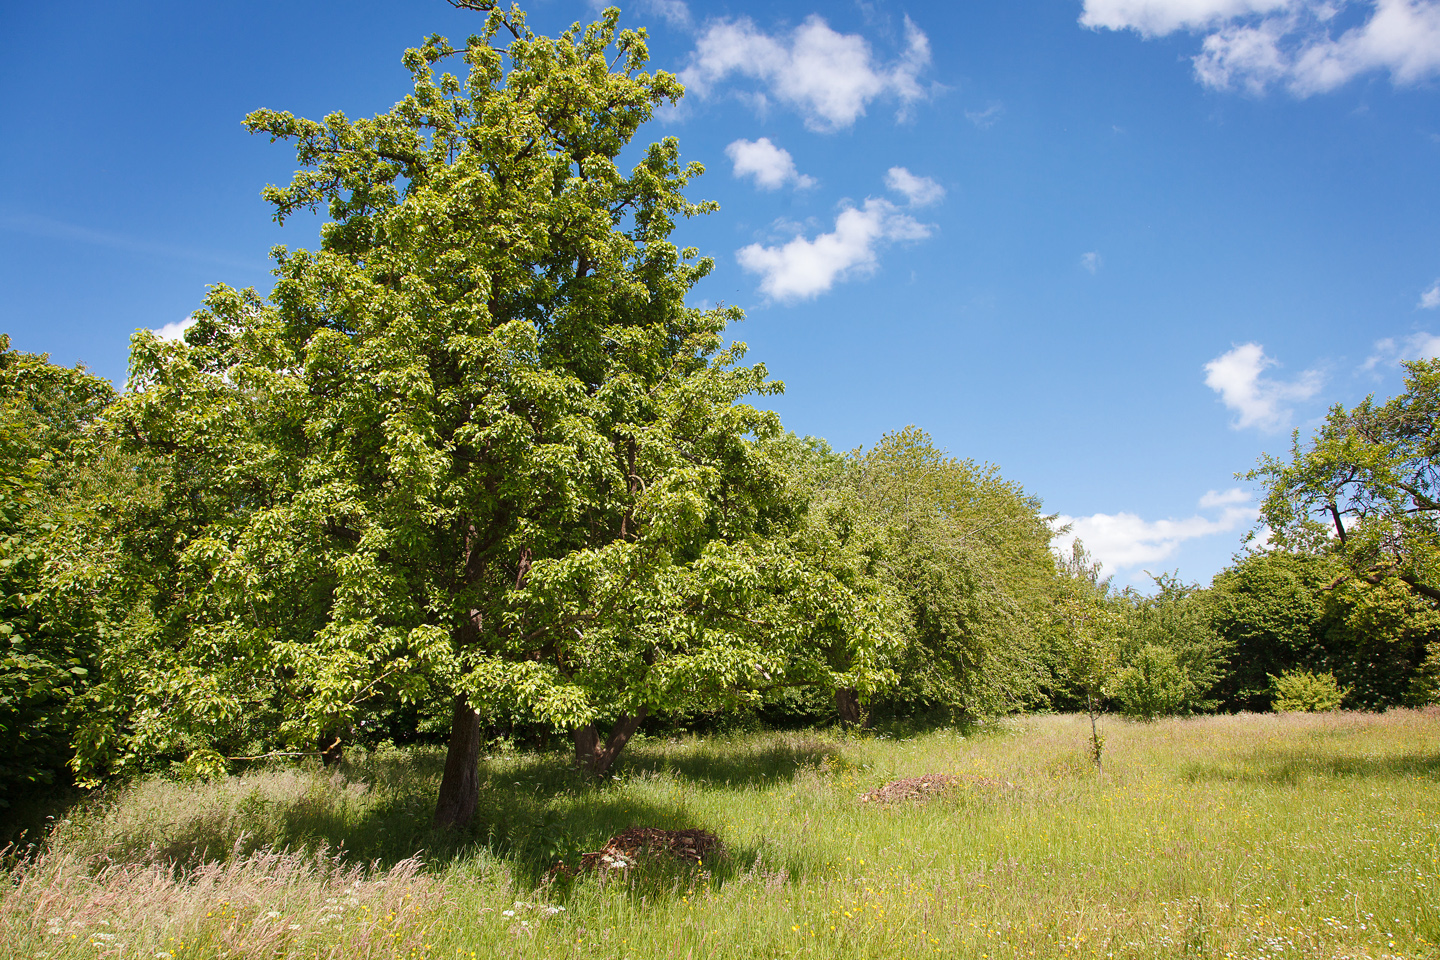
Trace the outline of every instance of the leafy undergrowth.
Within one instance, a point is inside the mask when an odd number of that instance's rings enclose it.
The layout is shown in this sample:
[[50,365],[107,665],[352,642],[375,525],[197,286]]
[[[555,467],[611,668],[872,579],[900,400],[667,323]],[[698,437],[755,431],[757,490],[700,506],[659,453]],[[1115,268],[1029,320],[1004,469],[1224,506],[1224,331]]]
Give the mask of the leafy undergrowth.
[[[427,824],[439,770],[435,754],[389,751],[326,772],[315,768],[276,768],[207,784],[145,782],[90,805],[56,829],[48,844],[13,865],[0,900],[0,955],[34,957],[722,957],[1440,957],[1440,714],[1393,710],[1390,714],[1248,715],[1137,725],[1107,720],[1107,773],[1100,779],[1086,761],[1083,717],[1036,717],[990,725],[974,736],[946,730],[900,740],[786,733],[636,744],[615,779],[598,788],[574,777],[561,755],[512,755],[487,761],[477,823],[463,836],[433,834]],[[629,827],[713,831],[726,850],[694,866],[669,858],[638,861],[631,870],[552,872],[556,860],[575,863]],[[864,803],[859,796],[899,780],[928,775],[954,778],[923,802]]]

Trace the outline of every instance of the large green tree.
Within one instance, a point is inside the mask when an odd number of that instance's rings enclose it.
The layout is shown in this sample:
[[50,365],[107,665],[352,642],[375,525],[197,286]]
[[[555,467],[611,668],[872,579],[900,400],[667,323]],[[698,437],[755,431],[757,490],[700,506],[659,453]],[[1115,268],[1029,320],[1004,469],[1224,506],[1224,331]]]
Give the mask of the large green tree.
[[[1001,476],[997,468],[948,455],[923,430],[913,426],[886,435],[870,449],[851,452],[842,469],[830,471],[831,500],[846,504],[846,527],[859,528],[851,539],[866,538],[865,559],[892,599],[896,633],[906,640],[893,659],[900,686],[885,695],[892,707],[905,710],[942,709],[960,716],[981,717],[1017,710],[1033,702],[1044,673],[1042,637],[1049,619],[1048,598],[1057,574],[1049,546],[1053,534],[1039,500]],[[842,688],[838,704],[843,720],[858,720],[858,697]]]
[[1314,553],[1332,553],[1344,559],[1350,574],[1372,582],[1394,575],[1431,603],[1440,603],[1440,359],[1406,362],[1405,392],[1381,404],[1370,397],[1349,410],[1336,404],[1308,445],[1302,445],[1297,432],[1289,460],[1266,455],[1248,477],[1267,485],[1260,517],[1276,547]]
[[[520,12],[476,2],[484,27],[459,48],[437,35],[404,55],[414,90],[387,113],[354,121],[337,112],[318,122],[264,109],[246,118],[252,131],[295,142],[302,169],[289,185],[265,190],[281,220],[308,208],[329,213],[316,251],[276,249],[277,282],[269,298],[216,286],[183,343],[136,335],[130,388],[109,419],[113,436],[156,460],[156,511],[148,564],[163,584],[127,622],[136,660],[87,756],[95,761],[173,749],[206,735],[216,751],[254,739],[297,742],[347,729],[377,701],[448,698],[452,711],[449,751],[435,819],[444,826],[466,823],[475,807],[481,717],[517,716],[571,730],[581,767],[602,774],[648,712],[744,698],[790,682],[863,686],[885,672],[876,652],[886,639],[875,598],[838,573],[804,523],[807,507],[766,440],[779,436],[779,421],[742,400],[779,389],[722,337],[736,310],[688,308],[684,296],[712,265],[669,241],[677,219],[712,209],[682,194],[699,165],[683,165],[673,138],[649,146],[626,173],[617,158],[655,107],[683,93],[673,75],[647,72],[644,33],[617,30],[618,10],[552,39],[533,35]],[[850,653],[839,669],[823,653],[838,645]],[[437,71],[459,59],[467,77]]]

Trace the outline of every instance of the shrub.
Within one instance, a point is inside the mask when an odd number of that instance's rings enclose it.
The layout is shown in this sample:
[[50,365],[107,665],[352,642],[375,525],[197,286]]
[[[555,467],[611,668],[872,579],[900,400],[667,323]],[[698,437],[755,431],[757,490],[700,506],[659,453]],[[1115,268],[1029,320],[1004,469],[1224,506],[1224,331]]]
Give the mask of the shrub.
[[1425,657],[1412,679],[1407,697],[1407,705],[1417,707],[1440,703],[1440,641],[1428,644]]
[[1151,644],[1144,644],[1137,652],[1132,663],[1119,672],[1114,681],[1111,693],[1125,716],[1150,721],[1158,717],[1190,712],[1187,708],[1192,698],[1192,681],[1173,650]]
[[1276,712],[1324,712],[1339,709],[1350,688],[1340,688],[1331,672],[1313,673],[1309,671],[1296,669],[1283,672],[1279,677],[1270,674],[1272,701],[1272,709]]

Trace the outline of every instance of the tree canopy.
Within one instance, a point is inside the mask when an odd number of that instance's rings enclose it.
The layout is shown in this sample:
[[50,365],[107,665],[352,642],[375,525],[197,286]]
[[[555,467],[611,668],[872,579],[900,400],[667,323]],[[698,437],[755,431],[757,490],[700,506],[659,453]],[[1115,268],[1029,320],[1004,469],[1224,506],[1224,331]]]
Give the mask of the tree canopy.
[[81,720],[80,697],[90,683],[96,637],[91,619],[76,623],[44,590],[56,567],[54,545],[67,534],[70,507],[80,481],[73,462],[85,431],[115,395],[110,383],[79,368],[67,369],[50,364],[47,357],[11,350],[8,336],[0,334],[0,807],[7,795],[49,780],[63,766],[73,733]]

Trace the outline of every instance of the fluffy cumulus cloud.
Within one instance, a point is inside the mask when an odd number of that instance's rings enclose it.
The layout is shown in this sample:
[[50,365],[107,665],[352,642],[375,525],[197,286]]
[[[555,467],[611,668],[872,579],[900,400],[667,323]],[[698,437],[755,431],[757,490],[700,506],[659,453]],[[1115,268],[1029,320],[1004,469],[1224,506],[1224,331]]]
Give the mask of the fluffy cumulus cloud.
[[862,206],[846,206],[837,216],[833,230],[810,239],[799,235],[782,245],[766,246],[756,242],[737,251],[737,259],[744,270],[760,275],[760,289],[766,296],[778,301],[794,301],[814,297],[829,290],[838,281],[871,273],[878,267],[878,250],[888,242],[921,240],[931,235],[931,227],[917,221],[888,200],[869,197]]
[[1097,274],[1102,262],[1102,258],[1099,252],[1095,251],[1083,253],[1080,259],[1080,263],[1083,269],[1093,275]]
[[1237,533],[1252,524],[1259,515],[1248,493],[1237,488],[1224,491],[1210,491],[1200,498],[1198,506],[1201,511],[1187,518],[1147,521],[1135,513],[1097,514],[1082,517],[1058,516],[1055,521],[1057,528],[1070,528],[1054,540],[1054,547],[1062,555],[1068,555],[1073,541],[1078,539],[1107,572],[1134,571],[1166,561],[1185,541],[1223,534]]
[[1197,79],[1215,89],[1245,89],[1257,94],[1276,84],[1301,97],[1333,90],[1363,73],[1386,72],[1397,85],[1411,85],[1440,75],[1440,0],[1085,0],[1080,23],[1094,29],[1133,30],[1147,37],[1163,36],[1182,30],[1203,34],[1200,53],[1192,59]]
[[773,99],[799,112],[810,129],[835,130],[850,127],[877,98],[890,97],[899,101],[902,109],[926,95],[917,78],[930,61],[929,38],[907,17],[905,21],[905,50],[893,64],[878,63],[865,37],[834,31],[819,15],[812,15],[787,35],[768,35],[747,18],[712,21],[701,32],[689,64],[679,77],[691,91],[705,97],[733,75],[748,78],[763,85],[752,101],[763,108]]
[[1440,280],[1438,280],[1422,293],[1416,308],[1423,309],[1434,309],[1440,306]]
[[181,339],[187,330],[191,328],[197,322],[195,317],[189,317],[183,320],[169,323],[152,330],[160,340],[173,341]]
[[769,190],[777,189],[792,182],[799,190],[815,186],[815,180],[809,176],[800,174],[789,152],[775,145],[768,138],[762,137],[754,142],[743,139],[737,140],[726,146],[726,155],[732,160],[734,177],[752,177],[759,188]]
[[907,168],[898,166],[888,169],[885,181],[888,188],[905,196],[910,207],[922,207],[938,202],[945,196],[945,189],[932,178],[914,175]]
[[1236,347],[1205,364],[1205,384],[1217,393],[1225,406],[1238,414],[1233,426],[1237,429],[1256,427],[1269,432],[1289,427],[1294,403],[1310,399],[1320,390],[1322,378],[1318,371],[1306,371],[1294,380],[1286,381],[1266,377],[1263,373],[1277,362],[1266,355],[1261,344],[1247,343]]

